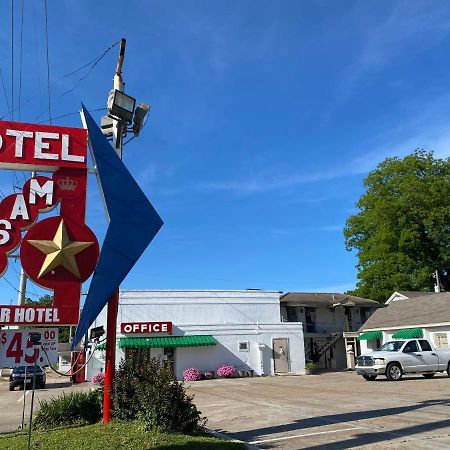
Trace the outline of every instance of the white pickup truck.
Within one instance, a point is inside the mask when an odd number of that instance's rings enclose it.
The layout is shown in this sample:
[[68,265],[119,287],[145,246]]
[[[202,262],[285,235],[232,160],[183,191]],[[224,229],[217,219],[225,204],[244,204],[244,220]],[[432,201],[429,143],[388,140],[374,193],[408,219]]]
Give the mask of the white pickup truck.
[[378,375],[385,375],[388,380],[393,381],[399,381],[405,373],[421,373],[426,378],[430,378],[434,376],[436,372],[442,372],[446,371],[450,377],[450,349],[442,350],[435,349],[426,339],[409,339],[405,340],[395,340],[387,342],[380,347],[377,351],[357,357],[356,374],[362,375],[365,380],[372,381],[376,379]]

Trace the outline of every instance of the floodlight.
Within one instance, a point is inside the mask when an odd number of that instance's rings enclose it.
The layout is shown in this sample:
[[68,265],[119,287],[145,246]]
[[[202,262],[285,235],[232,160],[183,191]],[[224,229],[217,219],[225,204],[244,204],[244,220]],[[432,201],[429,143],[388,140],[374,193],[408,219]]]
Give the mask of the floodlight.
[[108,111],[109,115],[120,120],[132,123],[135,106],[136,99],[116,89],[113,96],[112,103],[108,105],[109,109]]
[[108,116],[102,116],[101,119],[101,130],[104,135],[108,137],[108,136],[112,136],[113,132],[113,128],[114,122],[112,118]]
[[149,105],[145,103],[141,103],[136,107],[134,116],[133,131],[135,136],[138,136],[142,128],[145,123],[145,121],[150,109],[150,105]]
[[98,339],[105,334],[105,331],[103,326],[99,326],[99,327],[92,328],[90,331],[90,340],[93,340]]

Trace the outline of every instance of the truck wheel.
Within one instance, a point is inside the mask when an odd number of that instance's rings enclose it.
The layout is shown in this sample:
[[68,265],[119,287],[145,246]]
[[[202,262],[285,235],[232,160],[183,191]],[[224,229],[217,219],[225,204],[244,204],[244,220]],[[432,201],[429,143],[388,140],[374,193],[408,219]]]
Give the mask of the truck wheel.
[[401,366],[397,363],[390,363],[387,367],[386,372],[386,376],[389,381],[398,381],[402,379],[402,370]]
[[370,381],[374,381],[377,377],[377,375],[362,375],[365,380]]
[[424,373],[421,375],[425,378],[429,379],[434,377],[435,373]]

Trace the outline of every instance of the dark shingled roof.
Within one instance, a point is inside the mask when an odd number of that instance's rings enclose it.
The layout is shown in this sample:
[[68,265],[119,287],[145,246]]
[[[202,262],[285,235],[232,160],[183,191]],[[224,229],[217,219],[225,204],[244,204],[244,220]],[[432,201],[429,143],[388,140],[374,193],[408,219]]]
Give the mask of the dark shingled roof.
[[397,291],[397,293],[409,298],[409,299],[429,295],[435,294],[431,292],[409,291]]
[[314,307],[329,307],[341,303],[345,305],[347,303],[352,303],[358,306],[379,307],[384,306],[375,301],[350,295],[338,293],[314,293],[294,292],[290,292],[281,296],[280,301],[281,304],[291,303],[297,306]]
[[363,324],[359,331],[375,329],[414,327],[431,324],[444,323],[450,323],[450,292],[443,292],[441,293],[425,293],[421,296],[408,299],[397,300],[390,303],[387,307],[379,309],[373,313],[371,317]]

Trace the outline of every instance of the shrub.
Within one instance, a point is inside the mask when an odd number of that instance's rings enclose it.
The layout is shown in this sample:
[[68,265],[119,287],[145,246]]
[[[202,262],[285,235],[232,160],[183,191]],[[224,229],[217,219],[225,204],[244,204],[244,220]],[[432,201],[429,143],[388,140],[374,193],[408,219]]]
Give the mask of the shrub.
[[101,384],[104,382],[105,374],[104,372],[99,372],[91,378],[91,382],[94,384]]
[[205,424],[207,419],[200,417],[200,413],[192,402],[193,397],[187,395],[183,383],[176,380],[171,367],[167,364],[161,365],[157,360],[147,358],[136,359],[132,357],[122,361],[116,375],[112,393],[113,405],[113,416],[119,419],[143,419],[146,429],[156,428],[163,432],[178,432],[189,433],[197,429]]
[[34,419],[34,425],[38,428],[43,429],[69,425],[85,425],[95,423],[99,421],[102,415],[102,389],[98,389],[90,392],[74,392],[67,394],[63,393],[62,395],[46,400],[40,401],[39,406]]
[[201,379],[201,373],[199,369],[195,368],[191,368],[184,370],[182,373],[184,381],[197,381]]
[[315,373],[317,372],[319,367],[317,363],[312,361],[310,361],[305,364],[305,372],[310,374]]
[[221,377],[230,377],[236,374],[237,372],[235,367],[231,365],[221,365],[217,370],[217,375]]

